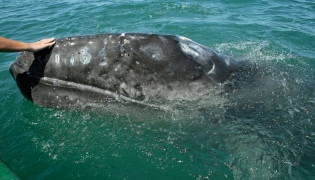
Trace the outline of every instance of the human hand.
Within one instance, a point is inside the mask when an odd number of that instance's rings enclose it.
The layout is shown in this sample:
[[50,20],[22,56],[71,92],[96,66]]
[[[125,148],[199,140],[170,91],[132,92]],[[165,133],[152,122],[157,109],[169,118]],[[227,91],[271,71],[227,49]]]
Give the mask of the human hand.
[[43,39],[39,41],[27,44],[29,45],[29,51],[36,52],[48,47],[49,47],[55,44],[55,39],[53,38],[49,38],[47,39]]

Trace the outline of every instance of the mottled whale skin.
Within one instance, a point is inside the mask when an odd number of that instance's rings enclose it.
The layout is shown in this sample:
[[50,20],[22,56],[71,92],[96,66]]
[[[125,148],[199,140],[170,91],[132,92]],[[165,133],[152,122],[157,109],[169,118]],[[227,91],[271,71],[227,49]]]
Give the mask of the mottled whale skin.
[[79,36],[57,39],[55,46],[35,53],[27,52],[21,52],[17,57],[16,61],[11,64],[10,71],[23,95],[36,104],[48,107],[82,107],[92,103],[121,102],[129,102],[148,105],[163,101],[174,100],[192,100],[205,94],[216,85],[225,81],[239,66],[238,62],[227,56],[218,53],[211,49],[182,36],[133,33],[124,33],[120,34],[102,34],[86,36]]

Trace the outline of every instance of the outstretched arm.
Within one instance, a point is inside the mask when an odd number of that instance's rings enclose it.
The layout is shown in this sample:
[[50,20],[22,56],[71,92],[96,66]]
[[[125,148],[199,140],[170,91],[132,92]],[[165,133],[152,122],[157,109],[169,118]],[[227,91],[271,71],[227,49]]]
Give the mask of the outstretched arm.
[[27,51],[36,52],[40,50],[51,46],[55,44],[55,40],[54,38],[44,39],[41,40],[36,42],[28,43],[12,40],[5,38],[0,36],[0,52],[10,52]]

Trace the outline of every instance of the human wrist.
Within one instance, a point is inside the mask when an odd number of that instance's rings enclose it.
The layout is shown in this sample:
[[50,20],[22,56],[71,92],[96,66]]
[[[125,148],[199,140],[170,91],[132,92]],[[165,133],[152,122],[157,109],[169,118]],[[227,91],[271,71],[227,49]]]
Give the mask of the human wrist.
[[25,51],[29,51],[33,52],[34,50],[32,43],[25,43],[25,48],[26,46]]

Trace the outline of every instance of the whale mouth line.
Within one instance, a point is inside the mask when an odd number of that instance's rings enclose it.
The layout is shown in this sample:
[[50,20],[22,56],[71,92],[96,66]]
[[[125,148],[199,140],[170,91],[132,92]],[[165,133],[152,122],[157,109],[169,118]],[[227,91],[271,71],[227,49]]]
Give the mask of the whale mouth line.
[[58,79],[46,77],[42,77],[39,82],[40,83],[49,86],[58,87],[68,89],[75,89],[89,93],[100,94],[100,95],[110,97],[108,98],[104,98],[104,101],[109,99],[114,100],[118,102],[130,102],[135,103],[141,105],[148,106],[153,108],[164,109],[163,107],[153,104],[140,101],[121,95],[117,93],[106,90],[92,86],[86,85],[68,81],[66,81]]

